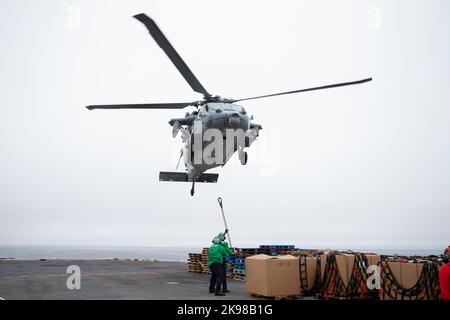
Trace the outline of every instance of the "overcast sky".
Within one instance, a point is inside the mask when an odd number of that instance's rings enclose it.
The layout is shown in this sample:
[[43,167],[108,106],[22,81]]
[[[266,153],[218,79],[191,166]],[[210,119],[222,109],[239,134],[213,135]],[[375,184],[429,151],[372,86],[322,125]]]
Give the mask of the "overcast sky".
[[[450,206],[450,126],[449,1],[376,1],[349,0],[341,1],[210,1],[112,1],[0,0],[0,245],[74,245],[207,246],[213,235],[224,228],[216,198],[222,196],[234,245],[239,247],[273,243],[294,244],[300,247],[359,248],[442,248],[449,244]],[[187,110],[85,110],[85,104],[179,102],[199,99],[149,35],[145,27],[131,16],[143,12],[152,16],[208,91],[226,97],[238,98],[372,77],[374,81],[368,84],[246,102],[244,106],[264,128],[258,140],[249,150],[248,166],[241,166],[235,156],[227,166],[212,171],[220,174],[218,184],[197,184],[195,197],[189,196],[190,184],[158,182],[158,171],[174,171],[182,141],[172,138],[168,119],[183,116]]]

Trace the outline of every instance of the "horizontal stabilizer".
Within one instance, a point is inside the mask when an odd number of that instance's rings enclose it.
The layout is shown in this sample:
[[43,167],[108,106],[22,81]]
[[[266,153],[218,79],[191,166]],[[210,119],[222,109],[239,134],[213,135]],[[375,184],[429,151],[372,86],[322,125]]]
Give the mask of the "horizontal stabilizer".
[[212,174],[204,173],[206,174],[202,174],[196,181],[197,182],[214,183],[216,183],[218,180],[219,174]]
[[187,173],[179,172],[160,172],[159,176],[159,180],[161,181],[178,182],[188,182],[188,177]]
[[[179,172],[160,172],[159,176],[159,180],[161,181],[176,182],[191,182],[187,173]],[[195,182],[215,183],[218,181],[219,174],[206,174],[208,173],[201,175]]]

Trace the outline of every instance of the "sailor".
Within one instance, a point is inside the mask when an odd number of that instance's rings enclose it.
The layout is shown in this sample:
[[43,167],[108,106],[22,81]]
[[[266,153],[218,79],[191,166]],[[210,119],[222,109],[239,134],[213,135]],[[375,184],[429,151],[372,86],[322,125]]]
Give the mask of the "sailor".
[[[227,256],[231,254],[233,251],[229,246],[228,242],[224,241],[226,240],[226,234],[228,233],[228,229],[223,233],[219,233],[217,237],[219,238],[221,242],[220,243],[227,253]],[[226,259],[225,257],[222,266],[222,268],[224,276],[224,280],[222,286],[222,292],[224,293],[228,293],[229,291],[227,287],[227,278],[226,276],[227,272],[226,263]]]
[[222,292],[222,285],[225,279],[225,275],[223,271],[223,263],[225,262],[225,258],[228,254],[224,247],[221,245],[221,241],[217,236],[213,240],[213,245],[209,248],[208,255],[208,266],[211,271],[211,275],[209,289],[209,293],[215,293],[216,296],[223,296],[226,294]]
[[439,276],[440,286],[442,298],[444,300],[450,300],[450,264],[449,260],[450,256],[450,245],[449,247],[445,249],[444,254],[442,257],[444,264],[440,269],[439,272]]

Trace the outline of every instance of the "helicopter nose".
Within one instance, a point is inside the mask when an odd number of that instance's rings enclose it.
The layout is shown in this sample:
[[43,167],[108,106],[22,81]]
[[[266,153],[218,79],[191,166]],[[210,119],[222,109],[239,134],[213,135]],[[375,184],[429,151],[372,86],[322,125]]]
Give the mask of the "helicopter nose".
[[238,128],[240,124],[240,117],[238,113],[234,113],[229,117],[228,122],[229,126],[233,128]]

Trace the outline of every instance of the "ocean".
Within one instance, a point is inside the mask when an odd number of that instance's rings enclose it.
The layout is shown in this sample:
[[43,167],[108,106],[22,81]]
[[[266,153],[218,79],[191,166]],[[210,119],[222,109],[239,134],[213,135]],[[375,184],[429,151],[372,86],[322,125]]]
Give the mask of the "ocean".
[[[115,259],[133,259],[148,260],[171,261],[187,261],[189,252],[201,253],[202,248],[164,247],[117,247],[95,246],[0,246],[0,259],[30,260],[49,259],[74,260]],[[408,256],[419,255],[417,256],[439,255],[443,253],[443,250],[437,249],[431,249],[427,250],[421,249],[416,250],[412,249],[354,249],[353,252],[370,252],[385,255],[390,255],[395,254]]]
[[115,247],[93,246],[0,246],[0,259],[31,260],[47,259],[76,260],[113,259],[131,259],[169,261],[187,261],[189,252],[201,252],[201,248],[145,247]]

